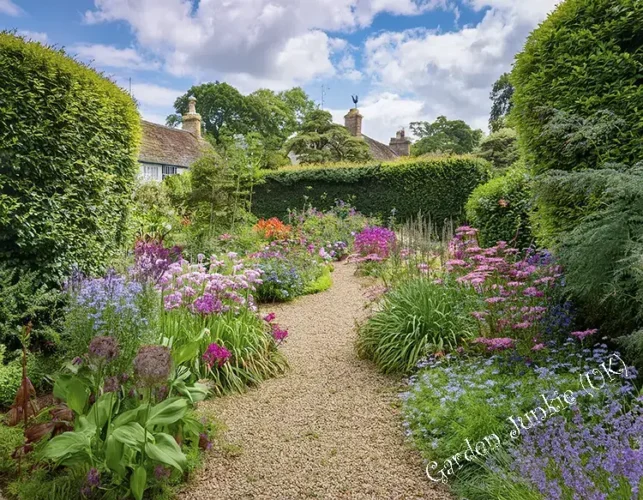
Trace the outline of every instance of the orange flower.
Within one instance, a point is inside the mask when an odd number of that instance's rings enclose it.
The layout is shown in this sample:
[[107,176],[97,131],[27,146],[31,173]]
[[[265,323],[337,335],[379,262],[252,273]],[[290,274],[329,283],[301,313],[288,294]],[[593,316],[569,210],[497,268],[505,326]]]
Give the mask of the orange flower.
[[290,233],[291,229],[292,229],[290,225],[286,225],[277,218],[275,217],[267,220],[260,219],[254,227],[254,230],[267,240],[279,240],[286,239]]

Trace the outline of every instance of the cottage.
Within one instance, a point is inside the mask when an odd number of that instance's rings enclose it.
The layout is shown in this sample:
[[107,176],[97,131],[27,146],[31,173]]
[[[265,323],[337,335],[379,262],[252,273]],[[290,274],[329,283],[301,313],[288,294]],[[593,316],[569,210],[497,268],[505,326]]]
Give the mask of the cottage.
[[406,136],[404,130],[398,131],[395,138],[391,138],[390,142],[388,146],[367,136],[362,133],[362,125],[363,117],[356,107],[349,110],[345,117],[345,126],[350,133],[356,137],[361,137],[368,145],[370,152],[374,159],[379,160],[393,160],[401,156],[410,156],[411,142]]
[[160,181],[170,175],[180,174],[187,171],[191,164],[204,155],[212,147],[201,136],[201,116],[196,113],[196,101],[195,97],[190,97],[188,113],[183,115],[182,129],[173,128],[142,120],[142,138],[139,158],[141,176],[147,180],[155,180]]

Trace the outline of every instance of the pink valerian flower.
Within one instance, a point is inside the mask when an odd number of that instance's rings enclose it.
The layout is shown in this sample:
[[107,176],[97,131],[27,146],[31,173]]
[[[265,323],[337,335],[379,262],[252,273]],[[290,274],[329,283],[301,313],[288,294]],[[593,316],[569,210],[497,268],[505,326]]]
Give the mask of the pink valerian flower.
[[544,343],[538,343],[533,346],[531,350],[534,351],[539,351],[545,349],[546,347]]
[[570,335],[580,340],[582,340],[587,337],[597,333],[599,329],[587,329],[589,330],[571,332],[571,334]]
[[536,288],[537,287],[528,287],[523,291],[523,295],[531,297],[540,297],[544,296],[544,293]]
[[271,323],[276,317],[276,313],[272,312],[263,317],[263,320],[267,322],[267,323]]
[[513,328],[516,329],[527,329],[531,327],[532,327],[532,323],[527,321],[525,321],[513,325]]
[[226,363],[231,356],[231,352],[221,345],[220,347],[217,343],[213,343],[208,346],[202,357],[210,369],[215,365],[222,366]]
[[473,342],[487,346],[487,350],[492,351],[499,351],[508,349],[513,348],[515,344],[515,340],[510,338],[482,338],[482,337],[474,340]]
[[429,270],[429,265],[425,263],[421,263],[417,265],[417,269],[422,273],[424,274],[428,274]]
[[484,300],[488,303],[490,304],[494,304],[504,302],[507,300],[505,299],[507,298],[495,296],[497,297],[490,297]]
[[462,227],[458,227],[455,231],[456,234],[461,235],[475,236],[478,232],[478,229],[468,226],[460,226]]
[[233,236],[227,233],[224,233],[219,236],[219,240],[222,241],[227,241],[231,239],[232,237]]
[[487,312],[481,311],[475,311],[470,314],[474,317],[474,318],[480,321],[484,320],[484,319],[488,314]]
[[467,266],[467,262],[465,260],[459,259],[452,259],[447,261],[445,265],[446,265],[449,270],[454,267],[458,267],[460,266],[464,267]]
[[288,333],[287,329],[284,329],[279,326],[280,325],[274,324],[272,326],[272,335],[274,339],[277,343],[280,343],[287,338],[288,334]]

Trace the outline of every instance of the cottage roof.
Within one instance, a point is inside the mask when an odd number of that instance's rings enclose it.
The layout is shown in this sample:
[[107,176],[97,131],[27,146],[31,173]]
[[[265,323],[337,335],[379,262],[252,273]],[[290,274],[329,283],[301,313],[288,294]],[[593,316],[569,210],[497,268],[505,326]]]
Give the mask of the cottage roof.
[[367,144],[369,148],[371,154],[375,160],[391,160],[395,159],[400,156],[388,146],[367,136],[362,133],[362,137]]
[[197,139],[193,134],[188,131],[161,125],[146,121],[142,121],[142,138],[139,156],[139,162],[152,163],[182,167],[188,167],[212,147],[206,141]]

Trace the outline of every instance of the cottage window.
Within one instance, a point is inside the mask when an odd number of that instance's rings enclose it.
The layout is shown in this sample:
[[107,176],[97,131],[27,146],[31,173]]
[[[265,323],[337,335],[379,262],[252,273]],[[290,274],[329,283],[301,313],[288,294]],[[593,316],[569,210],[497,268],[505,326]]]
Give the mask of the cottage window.
[[162,179],[164,179],[168,176],[172,175],[176,175],[178,173],[177,168],[176,166],[167,165],[163,165],[162,168]]
[[143,177],[147,180],[159,180],[160,176],[159,173],[159,167],[158,165],[154,165],[144,164],[143,167]]

